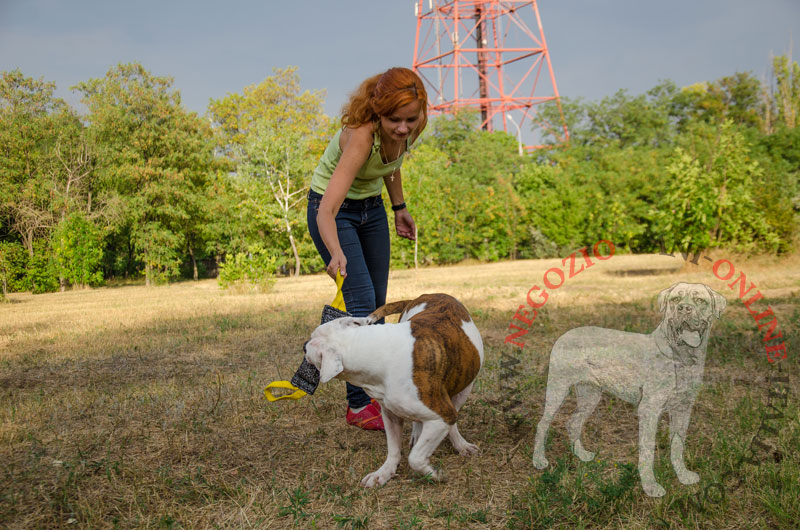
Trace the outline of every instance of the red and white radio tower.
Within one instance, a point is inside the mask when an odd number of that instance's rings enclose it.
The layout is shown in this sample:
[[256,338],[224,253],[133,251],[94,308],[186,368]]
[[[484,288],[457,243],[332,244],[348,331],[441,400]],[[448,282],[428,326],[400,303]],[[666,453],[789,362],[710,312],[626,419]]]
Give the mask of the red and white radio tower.
[[[507,133],[509,123],[513,124],[522,151],[521,128],[526,125],[536,124],[557,138],[559,143],[568,141],[568,132],[564,119],[557,87],[536,1],[462,0],[419,0],[414,3],[417,22],[413,68],[429,87],[429,107],[431,114],[452,113],[464,107],[480,108],[483,129],[492,131],[497,117]],[[546,123],[537,115],[536,105],[555,100],[560,116],[560,124]],[[536,32],[526,20],[526,15],[533,15]],[[526,145],[529,151],[543,145]],[[542,73],[546,68],[547,75],[543,82]]]

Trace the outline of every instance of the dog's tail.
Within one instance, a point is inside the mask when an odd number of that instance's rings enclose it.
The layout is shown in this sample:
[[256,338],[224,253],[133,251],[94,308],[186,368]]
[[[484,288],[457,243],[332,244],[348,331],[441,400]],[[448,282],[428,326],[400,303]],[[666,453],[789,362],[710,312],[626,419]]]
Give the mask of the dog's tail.
[[386,316],[395,314],[402,313],[413,300],[405,300],[386,304],[378,308],[367,317],[370,321],[370,323],[376,322],[386,317]]

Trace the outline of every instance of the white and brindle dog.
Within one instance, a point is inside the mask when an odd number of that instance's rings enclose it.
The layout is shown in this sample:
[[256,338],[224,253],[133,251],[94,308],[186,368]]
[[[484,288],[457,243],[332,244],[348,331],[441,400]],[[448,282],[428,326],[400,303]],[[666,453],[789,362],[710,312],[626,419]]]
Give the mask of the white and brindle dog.
[[[384,305],[367,317],[360,318],[346,317],[333,320],[316,328],[306,346],[306,359],[320,370],[320,382],[324,383],[335,377],[361,387],[380,403],[388,447],[388,455],[382,467],[362,478],[361,485],[367,487],[384,485],[395,474],[401,455],[401,442],[403,419],[413,421],[411,448],[408,459],[411,469],[439,481],[443,475],[430,465],[429,458],[447,434],[458,453],[465,456],[476,453],[479,448],[463,439],[456,425],[457,413],[470,394],[475,379],[483,363],[484,351],[481,337],[466,308],[456,298],[443,294],[426,294],[414,300],[396,302]],[[370,325],[389,315],[402,313],[397,324]]]
[[648,496],[659,497],[665,494],[664,488],[656,482],[653,471],[655,440],[658,421],[663,410],[669,411],[670,422],[671,462],[678,478],[682,484],[693,484],[699,481],[699,475],[685,468],[684,447],[692,406],[701,387],[707,346],[713,320],[719,318],[726,306],[726,299],[704,284],[678,283],[660,293],[658,297],[659,311],[665,314],[663,320],[652,334],[641,334],[596,327],[582,327],[573,329],[560,336],[551,350],[544,410],[535,434],[533,465],[540,470],[549,465],[545,455],[545,443],[549,426],[571,387],[575,388],[577,408],[566,426],[574,454],[584,461],[591,461],[595,454],[584,449],[580,439],[584,423],[598,405],[603,390],[636,406],[639,420],[639,455],[638,470],[644,491]]

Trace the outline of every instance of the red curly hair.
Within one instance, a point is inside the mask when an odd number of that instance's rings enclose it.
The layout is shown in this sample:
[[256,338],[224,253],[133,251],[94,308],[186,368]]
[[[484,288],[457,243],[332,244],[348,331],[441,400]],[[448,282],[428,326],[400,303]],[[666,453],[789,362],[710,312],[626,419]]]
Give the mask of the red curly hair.
[[381,74],[376,75],[367,79],[351,94],[348,102],[343,106],[341,121],[343,126],[355,128],[377,120],[382,116],[389,116],[400,107],[418,100],[422,111],[422,117],[419,128],[420,132],[424,129],[427,123],[427,94],[421,79],[410,69],[399,67],[394,67]]

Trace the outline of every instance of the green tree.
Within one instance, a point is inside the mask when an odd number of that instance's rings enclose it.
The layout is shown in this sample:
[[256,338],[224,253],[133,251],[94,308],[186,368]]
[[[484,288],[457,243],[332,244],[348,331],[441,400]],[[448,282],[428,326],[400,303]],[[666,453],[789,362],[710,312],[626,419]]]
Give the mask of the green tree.
[[138,63],[119,65],[109,70],[104,78],[90,80],[77,85],[89,110],[89,131],[97,150],[99,174],[102,188],[120,204],[120,215],[115,228],[118,233],[128,233],[137,259],[143,262],[147,286],[157,279],[164,280],[177,276],[184,251],[188,244],[199,244],[191,235],[198,230],[197,217],[213,163],[212,133],[207,123],[182,107],[179,93],[171,89],[171,78],[153,76]]
[[[48,240],[57,223],[72,210],[83,207],[89,213],[92,209],[93,157],[84,134],[84,128],[77,115],[61,100],[53,96],[54,84],[25,77],[19,70],[3,73],[0,89],[0,142],[2,153],[0,157],[0,220],[24,245],[31,260],[37,248],[51,250],[49,245],[37,245],[38,240]],[[43,260],[49,262],[53,256],[45,256]],[[34,291],[42,291],[35,285],[31,285]],[[103,210],[95,205],[98,215]]]
[[526,207],[520,223],[528,228],[520,245],[523,250],[521,257],[533,258],[556,257],[563,250],[578,247],[584,238],[584,227],[586,219],[586,202],[583,198],[583,190],[570,180],[564,172],[555,164],[527,164],[514,180],[514,186]]
[[[581,98],[561,97],[560,106],[555,102],[546,102],[538,107],[538,118],[547,124],[560,123],[562,115],[569,134],[569,145],[586,144],[587,138],[581,134],[586,132],[588,119],[587,114],[587,103]],[[563,135],[563,129],[548,126],[541,130],[543,144],[550,147],[561,145],[561,139]]]
[[305,219],[298,205],[306,198],[303,194],[308,188],[311,174],[317,161],[309,155],[309,147],[314,140],[288,125],[278,128],[276,123],[261,121],[248,134],[243,148],[244,156],[236,169],[250,192],[242,205],[254,213],[253,221],[284,233],[287,237],[294,261],[294,276],[300,275],[301,263],[296,237],[304,232]]
[[763,84],[750,73],[739,72],[731,76],[726,76],[712,82],[697,83],[684,88],[674,97],[674,105],[678,112],[682,126],[687,126],[695,120],[719,124],[728,119],[737,124],[755,128],[764,128],[765,112],[763,97]]
[[99,285],[103,280],[101,265],[103,257],[103,232],[94,225],[79,211],[64,218],[53,233],[53,247],[56,266],[60,277],[74,286],[82,287]]
[[26,266],[25,289],[37,294],[57,291],[60,285],[57,268],[55,263],[53,250],[49,239],[40,238],[35,240],[33,256],[28,260]]
[[656,147],[670,142],[675,132],[674,124],[671,115],[671,99],[676,89],[673,83],[668,82],[655,86],[645,94],[630,97],[625,90],[618,91],[614,96],[603,98],[598,104],[590,104],[587,114],[590,123],[589,135],[595,145],[612,142],[620,147],[637,146]]
[[520,228],[517,215],[523,209],[512,184],[513,177],[526,161],[526,157],[518,157],[516,139],[503,132],[488,133],[476,129],[477,113],[464,112],[450,117],[440,117],[432,121],[429,132],[411,152],[404,166],[404,193],[418,228],[418,242],[412,251],[412,243],[393,236],[393,264],[404,265],[418,262],[427,263],[454,263],[466,259],[492,261],[516,256]]
[[773,71],[775,79],[775,84],[774,99],[777,110],[777,120],[783,125],[791,129],[796,127],[800,118],[800,66],[784,54],[773,59]]
[[765,171],[754,179],[754,200],[759,211],[764,212],[766,220],[780,238],[779,253],[791,252],[793,244],[796,240],[799,228],[798,217],[800,213],[800,126],[792,129],[782,126],[770,135],[758,135],[754,140],[753,154]]
[[4,298],[9,292],[21,291],[25,289],[26,275],[28,261],[28,255],[22,245],[16,242],[8,241],[0,241],[0,284],[2,287],[2,293]]
[[245,87],[243,94],[231,94],[210,104],[208,113],[218,137],[219,151],[229,163],[230,174],[219,174],[215,185],[229,194],[214,200],[211,207],[224,215],[216,214],[206,229],[216,235],[216,251],[219,255],[249,253],[256,247],[270,248],[280,270],[291,270],[295,274],[320,266],[316,251],[305,229],[305,210],[302,192],[308,188],[312,171],[336,125],[322,113],[323,92],[301,91],[299,78],[294,67],[274,70],[274,74],[257,85]]
[[[461,178],[456,178],[451,168],[451,163],[446,154],[433,145],[423,144],[412,150],[403,166],[404,193],[409,210],[414,217],[417,228],[417,251],[419,255],[418,261],[423,264],[446,263],[454,263],[470,257],[469,243],[466,238],[472,230],[469,226],[460,223],[465,210],[469,208],[468,204],[473,202],[471,195],[477,188]],[[415,252],[411,243],[398,237],[392,231],[392,263],[397,266],[409,266],[415,262]]]
[[259,245],[253,245],[244,252],[239,252],[235,254],[227,254],[224,263],[220,264],[218,283],[224,289],[232,287],[243,288],[249,291],[260,293],[267,292],[275,281],[276,259],[272,252]]
[[54,97],[55,84],[26,77],[18,70],[3,73],[0,82],[0,213],[4,224],[17,234],[32,258],[34,254],[34,243],[37,238],[47,236],[55,221],[52,192],[52,172],[55,166],[52,154],[63,122],[70,116],[64,101]]
[[724,118],[732,120],[736,124],[757,128],[762,127],[763,115],[762,103],[760,95],[763,83],[749,73],[738,72],[732,76],[725,76],[710,85],[713,92],[719,93],[725,107]]
[[[678,119],[675,113],[674,98],[678,90],[671,81],[664,81],[643,94],[632,96],[625,90],[620,90],[610,97],[605,97],[598,102],[585,102],[579,99],[563,98],[561,105],[570,134],[570,144],[600,149],[612,146],[623,148],[632,146],[657,147],[670,143],[675,137]],[[560,113],[558,107],[553,103],[542,106],[540,111],[546,121],[556,122]],[[557,138],[545,131],[545,143],[558,144]]]
[[218,147],[222,154],[236,162],[242,154],[242,147],[258,122],[266,121],[277,129],[290,128],[300,134],[311,134],[319,129],[320,125],[322,105],[324,101],[324,91],[301,91],[300,80],[296,67],[273,68],[273,74],[258,84],[245,87],[242,94],[234,93],[220,99],[211,101],[208,108],[208,114],[218,138]]
[[[656,216],[667,248],[689,249],[695,251],[724,246],[732,246],[738,250],[751,252],[756,250],[777,251],[778,238],[767,222],[764,213],[757,208],[752,195],[753,181],[763,172],[757,161],[752,158],[749,146],[730,120],[718,128],[697,128],[693,133],[688,150],[683,147],[676,148],[673,162],[668,166],[669,184]],[[704,134],[709,142],[697,142]]]

